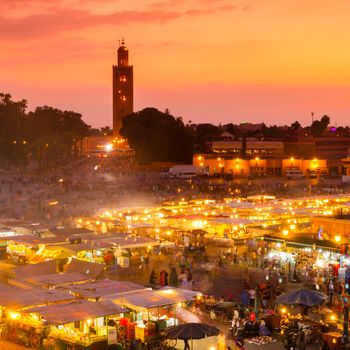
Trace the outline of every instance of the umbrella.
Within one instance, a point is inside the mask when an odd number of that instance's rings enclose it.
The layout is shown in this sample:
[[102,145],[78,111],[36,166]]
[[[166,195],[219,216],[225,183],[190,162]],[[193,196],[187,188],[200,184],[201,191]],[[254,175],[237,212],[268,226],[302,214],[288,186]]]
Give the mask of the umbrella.
[[[186,323],[166,329],[166,333],[169,338],[173,339],[190,340],[197,339],[201,339],[206,337],[215,336],[219,334],[219,330],[217,327],[201,323]],[[193,343],[191,347],[193,350]]]
[[288,293],[281,295],[277,297],[276,302],[282,304],[296,304],[311,307],[320,304],[326,300],[326,295],[323,293],[312,290],[304,289],[297,289],[299,290],[292,291]]

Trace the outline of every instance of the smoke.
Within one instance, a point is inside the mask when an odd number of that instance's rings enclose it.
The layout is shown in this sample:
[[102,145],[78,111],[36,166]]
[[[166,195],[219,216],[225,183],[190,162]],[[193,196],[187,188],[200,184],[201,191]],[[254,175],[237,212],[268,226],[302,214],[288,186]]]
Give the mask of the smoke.
[[182,306],[176,306],[176,314],[177,318],[181,320],[185,323],[197,323],[201,322],[200,318],[199,317],[188,310],[183,308]]
[[104,181],[109,182],[117,182],[118,178],[117,180],[117,177],[109,173],[104,173],[100,175],[102,176],[100,177],[102,177]]

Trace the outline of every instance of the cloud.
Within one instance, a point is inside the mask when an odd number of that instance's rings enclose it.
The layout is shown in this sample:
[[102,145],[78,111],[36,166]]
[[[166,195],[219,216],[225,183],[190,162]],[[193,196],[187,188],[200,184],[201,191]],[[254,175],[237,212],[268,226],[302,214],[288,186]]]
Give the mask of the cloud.
[[146,12],[138,11],[124,11],[103,15],[92,14],[90,11],[80,10],[61,9],[54,12],[32,15],[20,18],[6,18],[0,15],[0,38],[4,39],[29,38],[48,36],[59,32],[103,25],[121,25],[127,23],[133,23],[137,22],[141,23],[154,22],[158,22],[162,23],[179,17],[181,14],[174,12],[150,11]]
[[[15,39],[25,39],[49,37],[58,33],[62,32],[87,28],[105,25],[111,25],[116,26],[131,23],[165,23],[179,18],[185,16],[201,16],[221,12],[233,11],[237,8],[234,6],[220,6],[215,8],[195,9],[191,9],[180,11],[163,11],[159,10],[147,11],[138,11],[138,10],[114,12],[110,14],[95,14],[87,10],[75,9],[53,9],[46,13],[35,14],[17,18],[11,18],[0,15],[0,39],[8,40]],[[32,0],[36,2],[42,0]]]
[[31,7],[47,5],[59,5],[66,4],[71,6],[77,4],[97,3],[106,2],[111,2],[116,0],[1,0],[0,3],[0,7],[3,8],[14,9],[26,7],[26,8]]
[[217,8],[213,9],[214,8],[202,9],[191,9],[186,11],[186,15],[193,16],[200,16],[210,14],[212,14],[216,12],[221,12],[232,11],[236,9],[236,8],[237,7],[228,5],[226,6],[221,6]]

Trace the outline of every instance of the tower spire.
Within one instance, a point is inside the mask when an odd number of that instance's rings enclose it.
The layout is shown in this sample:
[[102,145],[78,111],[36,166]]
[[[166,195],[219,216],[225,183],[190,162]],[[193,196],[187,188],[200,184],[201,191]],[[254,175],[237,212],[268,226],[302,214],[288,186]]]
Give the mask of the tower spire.
[[133,67],[129,63],[129,54],[128,49],[125,45],[125,41],[123,37],[122,40],[118,40],[119,44],[119,47],[117,51],[117,65],[113,66],[113,132],[114,136],[119,136],[119,131],[122,125],[122,118],[127,115],[133,113]]

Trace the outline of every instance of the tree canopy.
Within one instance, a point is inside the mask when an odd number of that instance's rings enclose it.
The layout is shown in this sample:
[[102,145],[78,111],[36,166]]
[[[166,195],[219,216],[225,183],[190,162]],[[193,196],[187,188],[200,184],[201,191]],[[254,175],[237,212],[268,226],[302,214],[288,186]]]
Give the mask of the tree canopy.
[[127,138],[130,146],[134,150],[137,161],[142,164],[158,161],[192,162],[193,146],[193,137],[190,128],[185,126],[181,118],[176,118],[167,112],[162,112],[154,108],[146,108],[138,112],[133,113],[123,118],[122,128],[120,132],[123,137]]
[[314,120],[310,128],[311,134],[314,136],[321,136],[325,131],[330,123],[330,117],[326,115],[325,115],[320,119],[322,120]]
[[83,120],[81,114],[71,111],[62,111],[53,107],[45,106],[38,107],[32,112],[26,112],[27,106],[27,100],[13,101],[10,94],[0,93],[0,158],[9,164],[19,165],[24,164],[29,157],[33,158],[49,160],[55,161],[69,158],[74,156],[75,143],[89,134],[90,128]]

